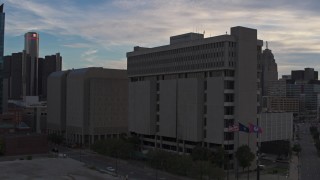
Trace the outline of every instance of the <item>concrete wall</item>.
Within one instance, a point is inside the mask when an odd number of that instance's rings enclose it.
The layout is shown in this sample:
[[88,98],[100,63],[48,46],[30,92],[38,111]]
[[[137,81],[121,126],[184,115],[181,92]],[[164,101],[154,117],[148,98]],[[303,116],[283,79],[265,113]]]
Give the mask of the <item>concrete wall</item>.
[[65,131],[66,129],[66,79],[68,72],[69,71],[61,71],[59,72],[55,72],[51,74],[48,78],[48,83],[47,87],[48,91],[47,102],[47,119],[48,129],[52,130],[61,131]]
[[224,140],[224,78],[222,77],[212,77],[207,79],[207,134],[206,141],[212,143],[222,144]]
[[128,112],[127,113],[128,103],[128,87],[126,79],[113,79],[95,78],[90,80],[90,90],[89,94],[90,108],[89,116],[90,128],[90,134],[105,134],[106,132],[114,134],[118,134],[127,132],[128,126],[127,118]]
[[[67,77],[67,99],[66,103],[67,108],[66,115],[66,130],[68,139],[73,137],[71,136],[76,136],[77,139],[81,138],[87,143],[93,143],[95,139],[100,139],[98,138],[93,138],[92,135],[101,135],[126,133],[127,131],[126,125],[127,121],[127,112],[126,105],[128,92],[127,89],[127,79],[125,70],[121,70],[97,68],[86,68],[82,69],[72,70]],[[102,99],[104,98],[110,98],[108,99]],[[80,137],[79,135],[84,135]]]
[[[253,29],[246,28],[240,27],[232,27],[231,30],[231,34],[236,38],[237,42],[237,48],[236,52],[238,56],[237,57],[237,62],[235,74],[235,121],[241,122],[243,124],[256,123],[257,115],[257,30]],[[247,134],[243,133],[239,133],[240,135],[240,145],[247,144]],[[250,145],[251,149],[255,149],[254,140],[255,139],[254,135],[250,135]]]
[[85,79],[83,75],[79,71],[81,70],[76,70],[72,72],[71,71],[67,79],[67,86],[66,90],[67,96],[66,107],[67,111],[66,118],[66,125],[67,133],[71,133],[70,131],[81,134],[86,131],[83,128],[89,127],[87,126],[89,125],[84,123],[84,119],[85,111],[88,111],[88,109],[84,109],[85,101],[85,88],[84,83],[85,85]]
[[160,121],[159,123],[160,127],[158,135],[169,137],[176,138],[176,137],[177,130],[176,132],[177,125],[176,127],[177,120],[176,122],[177,116],[177,80],[162,80],[164,81],[160,81],[160,100],[159,98],[160,104]]
[[203,80],[198,79],[194,78],[188,79],[178,79],[178,112],[177,131],[178,129],[177,135],[179,139],[198,142],[202,140],[203,126],[202,127],[203,121]]
[[156,92],[155,81],[142,81],[140,82],[129,82],[129,112],[128,116],[129,120],[129,131],[138,133],[146,135],[155,135],[155,119],[156,113],[155,98]]
[[261,114],[260,115],[260,121],[259,123],[263,131],[263,132],[260,137],[262,142],[270,141],[283,140],[291,140],[293,136],[293,113],[263,113]]

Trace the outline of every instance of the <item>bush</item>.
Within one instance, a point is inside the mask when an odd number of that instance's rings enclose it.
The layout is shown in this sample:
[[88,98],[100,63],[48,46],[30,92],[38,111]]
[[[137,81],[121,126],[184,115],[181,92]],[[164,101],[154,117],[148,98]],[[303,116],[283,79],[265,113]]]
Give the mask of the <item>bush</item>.
[[117,158],[128,159],[132,157],[134,153],[135,145],[125,139],[106,139],[108,140],[103,140],[97,141],[91,146],[94,151],[100,154],[110,156]]
[[292,151],[297,152],[295,153],[300,153],[302,149],[301,148],[300,144],[296,144],[292,147]]
[[26,159],[28,160],[32,160],[32,156],[27,156]]

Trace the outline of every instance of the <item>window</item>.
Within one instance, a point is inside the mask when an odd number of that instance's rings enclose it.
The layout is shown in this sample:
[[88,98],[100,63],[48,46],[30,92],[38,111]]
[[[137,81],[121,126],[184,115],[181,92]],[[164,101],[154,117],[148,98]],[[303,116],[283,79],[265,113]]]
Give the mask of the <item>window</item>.
[[225,119],[224,122],[224,127],[227,128],[230,126],[232,126],[234,123],[234,119]]
[[230,141],[228,140],[234,140],[234,132],[224,132],[224,140]]
[[229,94],[231,93],[227,94],[224,94],[224,102],[234,102],[234,94]]
[[225,81],[224,82],[224,88],[227,89],[234,89],[234,81],[231,81],[227,80]]
[[234,107],[232,106],[226,106],[228,107],[224,107],[224,115],[234,115]]

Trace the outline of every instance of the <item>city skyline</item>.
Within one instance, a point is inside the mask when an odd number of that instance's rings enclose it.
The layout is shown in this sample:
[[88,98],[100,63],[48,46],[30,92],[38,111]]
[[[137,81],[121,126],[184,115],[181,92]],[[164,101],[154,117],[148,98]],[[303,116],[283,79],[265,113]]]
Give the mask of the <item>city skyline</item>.
[[49,2],[38,1],[4,0],[6,16],[5,35],[5,55],[21,51],[23,47],[23,36],[26,32],[35,31],[41,35],[40,46],[40,56],[60,52],[64,58],[63,69],[80,68],[91,66],[99,66],[107,68],[115,68],[126,69],[126,52],[131,51],[133,46],[142,46],[153,47],[162,44],[169,44],[169,36],[190,32],[205,33],[205,37],[221,35],[226,33],[230,34],[228,27],[235,26],[242,26],[259,29],[258,38],[269,41],[269,47],[274,54],[279,70],[279,75],[290,74],[291,70],[303,69],[307,67],[313,67],[316,71],[320,68],[317,64],[320,48],[318,44],[318,31],[320,24],[315,23],[320,19],[318,10],[320,3],[314,0],[306,2],[294,1],[285,1],[279,2],[274,0],[266,2],[246,1],[235,0],[227,3],[221,0],[213,1],[194,1],[190,0],[170,1],[131,1],[127,0],[113,1],[61,1]]

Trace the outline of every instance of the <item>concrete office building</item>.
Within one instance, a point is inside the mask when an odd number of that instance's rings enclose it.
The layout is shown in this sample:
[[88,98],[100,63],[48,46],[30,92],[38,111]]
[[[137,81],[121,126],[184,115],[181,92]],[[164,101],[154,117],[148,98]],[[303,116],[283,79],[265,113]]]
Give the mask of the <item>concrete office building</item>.
[[291,113],[261,113],[259,123],[262,129],[263,129],[263,133],[260,134],[260,138],[261,142],[273,141],[282,140],[287,140],[291,141],[293,137],[293,114]]
[[285,79],[281,79],[273,81],[268,81],[267,84],[268,84],[267,87],[267,92],[266,96],[276,96],[285,97],[287,92],[286,90],[287,80]]
[[30,81],[30,86],[28,90],[29,91],[31,96],[38,95],[38,68],[39,48],[39,34],[35,32],[29,32],[25,34],[25,39],[24,50],[27,52],[25,53],[30,55],[30,66],[27,70],[26,73],[27,79],[31,80]]
[[47,120],[48,134],[53,133],[60,134],[64,136],[65,136],[66,128],[66,109],[67,109],[66,105],[67,97],[66,93],[67,87],[67,75],[69,74],[70,70],[66,71],[62,71],[54,72],[48,76],[48,90],[47,105],[47,109],[48,113]]
[[[57,132],[61,131],[61,135],[65,129],[65,131],[67,142],[72,143],[76,143],[88,145],[93,143],[98,140],[113,137],[119,137],[120,134],[124,133],[128,133],[127,111],[128,101],[128,83],[126,70],[121,70],[97,68],[91,67],[93,68],[76,69],[69,72],[54,73],[49,77],[48,88],[48,127],[50,132]],[[57,89],[57,91],[51,91],[51,89]],[[64,107],[66,108],[65,115],[64,114]],[[63,102],[65,97],[66,102]]]
[[[231,27],[231,34],[207,38],[203,34],[191,33],[170,37],[170,44],[154,48],[134,47],[134,51],[127,53],[128,75],[130,79],[129,86],[129,131],[140,138],[142,145],[146,148],[158,148],[183,153],[190,153],[195,145],[202,145],[209,148],[221,147],[221,143],[229,153],[231,158],[238,145],[236,134],[227,131],[227,127],[235,122],[240,122],[246,125],[250,122],[255,123],[257,118],[257,96],[259,92],[257,86],[258,81],[257,76],[258,56],[260,58],[263,42],[257,39],[257,30],[243,27]],[[239,144],[247,144],[247,134],[240,133]],[[255,151],[253,135],[250,147]]]
[[263,51],[261,61],[261,67],[262,71],[261,76],[261,82],[262,96],[266,96],[268,91],[268,86],[270,81],[274,81],[278,80],[277,64],[276,64],[273,53],[272,52],[267,46],[265,50]]
[[280,96],[264,96],[262,101],[263,103],[262,111],[265,112],[291,112],[297,114],[299,113],[299,98],[292,98]]

